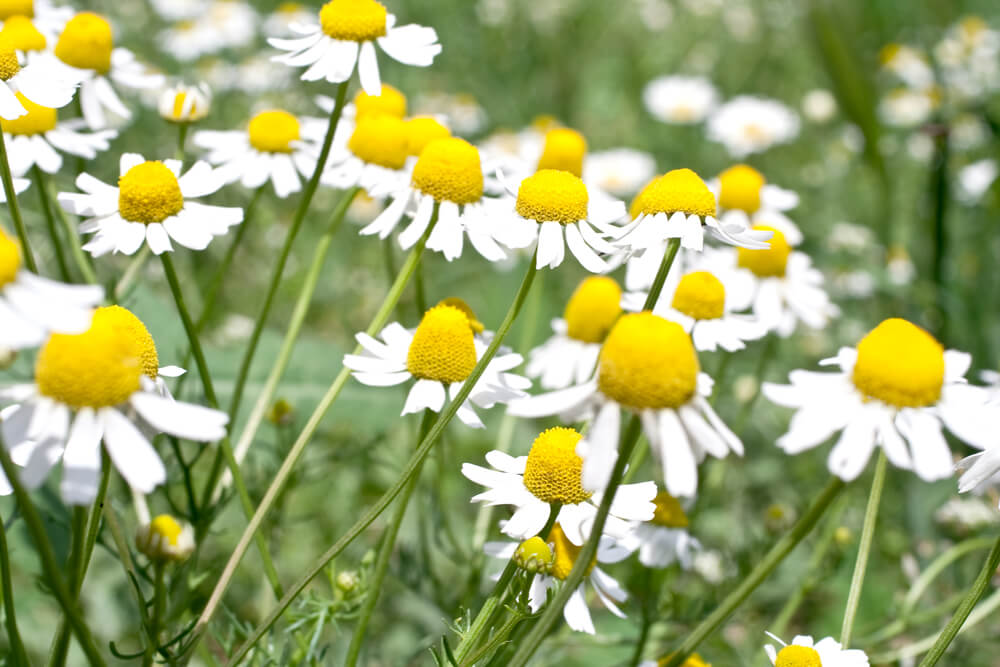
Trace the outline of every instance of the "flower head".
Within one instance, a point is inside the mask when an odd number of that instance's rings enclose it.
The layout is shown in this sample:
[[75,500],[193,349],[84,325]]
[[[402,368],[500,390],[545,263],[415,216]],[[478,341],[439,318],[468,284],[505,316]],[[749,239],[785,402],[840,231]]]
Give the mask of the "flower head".
[[196,85],[178,84],[164,90],[159,99],[158,112],[163,119],[173,123],[192,123],[204,119],[208,114],[211,108],[212,94],[207,84],[203,82]]
[[163,514],[153,518],[150,522],[141,525],[137,528],[135,540],[137,549],[153,562],[178,562],[186,560],[193,552],[195,547],[194,532],[190,524],[180,522],[170,515]]

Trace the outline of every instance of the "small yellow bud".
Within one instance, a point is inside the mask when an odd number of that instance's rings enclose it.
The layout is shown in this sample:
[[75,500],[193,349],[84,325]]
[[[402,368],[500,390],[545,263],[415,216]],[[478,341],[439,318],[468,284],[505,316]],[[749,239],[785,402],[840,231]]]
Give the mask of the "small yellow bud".
[[555,558],[551,549],[542,538],[535,536],[526,540],[519,545],[514,557],[516,564],[527,572],[546,574],[550,571]]
[[147,524],[142,525],[137,528],[135,540],[137,549],[152,561],[163,562],[179,562],[187,559],[193,551],[195,546],[193,530],[189,524],[179,522],[170,515],[163,514],[156,517]]

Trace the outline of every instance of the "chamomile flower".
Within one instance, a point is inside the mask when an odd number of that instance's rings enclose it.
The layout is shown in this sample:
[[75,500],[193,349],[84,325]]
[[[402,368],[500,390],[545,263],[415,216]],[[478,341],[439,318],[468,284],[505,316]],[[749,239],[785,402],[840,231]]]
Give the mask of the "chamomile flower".
[[[449,395],[454,399],[489,345],[477,332],[482,332],[482,325],[470,317],[468,307],[456,301],[447,300],[426,311],[417,329],[409,330],[398,323],[388,324],[379,335],[381,341],[359,332],[355,337],[364,349],[362,355],[345,355],[344,364],[362,384],[373,386],[394,386],[415,380],[408,394],[401,415],[418,412],[427,409],[440,413]],[[485,427],[472,406],[487,408],[525,395],[522,390],[531,385],[527,379],[508,372],[522,363],[521,355],[505,352],[492,359],[466,401],[457,411],[458,418],[467,425],[476,428]]]
[[622,311],[621,304],[622,290],[612,278],[604,276],[592,276],[582,280],[567,303],[563,318],[554,319],[551,324],[554,335],[531,352],[525,375],[531,378],[538,378],[542,389],[562,389],[574,384],[584,383],[595,374],[601,345]]
[[815,642],[811,636],[796,635],[790,644],[786,644],[775,636],[768,634],[782,646],[778,648],[770,644],[765,645],[764,649],[773,665],[777,667],[868,667],[869,661],[864,652],[857,649],[844,649],[839,642],[831,637],[827,637]]
[[[27,15],[16,14],[3,19],[2,29],[0,29],[0,42],[17,53],[21,64],[30,64],[38,60],[46,60],[49,56],[49,52],[68,16],[64,16],[56,28],[52,22],[45,22],[36,17],[31,17]],[[69,10],[69,17],[73,12],[68,8],[61,8]]]
[[178,124],[193,123],[204,119],[210,111],[212,99],[212,92],[207,83],[202,82],[196,85],[191,85],[180,83],[167,88],[160,94],[157,106],[160,117],[169,122]]
[[152,561],[165,562],[178,562],[186,560],[193,552],[195,545],[194,532],[192,526],[185,522],[181,522],[169,515],[164,514],[156,517],[147,523],[140,524],[136,530],[135,542],[137,549]]
[[737,164],[726,169],[716,178],[706,183],[716,197],[721,220],[726,224],[732,226],[749,227],[755,224],[767,224],[781,231],[790,245],[797,246],[802,242],[802,235],[796,224],[786,216],[785,212],[797,206],[799,202],[799,196],[793,191],[768,183],[763,174],[749,165]]
[[264,30],[266,34],[282,37],[286,37],[295,34],[292,26],[298,24],[306,24],[313,19],[314,13],[306,5],[296,2],[283,2],[264,19]]
[[59,121],[57,109],[36,104],[18,92],[17,98],[28,113],[14,120],[0,119],[0,127],[6,136],[8,158],[12,172],[18,175],[23,175],[36,165],[42,170],[50,174],[58,172],[63,164],[63,153],[90,160],[110,147],[110,141],[117,137],[118,131],[110,129],[91,132],[81,118]]
[[940,105],[940,93],[936,89],[922,90],[915,90],[907,88],[899,88],[888,92],[879,102],[878,109],[879,114],[885,123],[894,127],[911,128],[922,124],[929,120],[933,112]]
[[[508,182],[520,182],[540,170],[547,169],[566,171],[577,177],[582,177],[583,167],[587,156],[588,144],[583,134],[576,130],[559,125],[554,119],[544,117],[536,120],[531,127],[512,137],[498,143],[492,140],[485,143],[482,150],[490,172],[500,172]],[[496,184],[490,184],[486,189],[504,194],[506,184],[501,178]],[[597,194],[594,187],[585,181],[592,196]]]
[[879,59],[883,69],[895,75],[909,87],[913,89],[924,90],[934,85],[935,81],[934,71],[925,54],[914,48],[903,44],[891,43],[880,49]]
[[709,80],[701,77],[673,75],[656,78],[648,83],[643,92],[643,101],[648,111],[656,118],[666,123],[675,124],[694,124],[702,122],[718,104],[718,95],[714,86]]
[[[707,662],[696,652],[687,657],[680,667],[712,667],[712,664]],[[639,663],[639,667],[661,667],[668,664],[674,654],[669,654],[657,661],[644,661]]]
[[584,157],[582,177],[585,183],[591,184],[614,196],[623,197],[635,194],[652,179],[656,171],[655,159],[649,153],[627,148],[619,148],[588,154]]
[[[552,502],[561,504],[557,520],[572,543],[579,546],[588,538],[601,498],[601,494],[584,490],[581,484],[582,458],[575,452],[582,435],[573,428],[555,427],[542,432],[534,441],[527,456],[513,457],[496,449],[486,454],[490,469],[468,463],[462,465],[462,475],[488,489],[472,498],[472,502],[484,502],[490,505],[508,505],[515,508],[513,515],[503,525],[502,532],[514,538],[527,539],[542,530],[549,516]],[[604,531],[620,540],[632,531],[632,521],[646,521],[653,518],[656,489],[654,482],[622,485],[615,495]]]
[[67,504],[78,505],[93,502],[100,479],[102,440],[113,464],[131,488],[147,494],[167,479],[164,464],[142,430],[150,429],[201,442],[216,441],[225,435],[228,418],[223,412],[173,400],[157,390],[158,358],[154,341],[140,320],[122,307],[112,306],[95,310],[89,329],[77,335],[53,334],[39,351],[34,383],[11,386],[0,393],[4,400],[16,403],[2,423],[4,441],[16,463],[22,466],[21,479],[31,489],[41,484],[52,467],[61,460],[63,465],[61,496]]
[[588,491],[603,488],[616,460],[623,409],[639,415],[645,433],[662,466],[667,489],[673,496],[693,497],[697,488],[697,465],[708,454],[723,459],[731,450],[742,456],[743,444],[717,415],[704,398],[711,393],[712,379],[701,371],[696,352],[689,336],[680,325],[648,312],[620,316],[605,340],[600,353],[596,378],[577,386],[512,402],[507,411],[516,416],[535,417],[559,414],[566,419],[581,419],[595,415],[590,430],[578,449],[584,459],[583,484]]
[[176,21],[189,19],[193,19],[203,14],[206,8],[204,0],[150,0],[152,6],[156,13],[162,18],[166,20]]
[[64,71],[50,59],[34,59],[22,64],[16,47],[24,45],[9,37],[9,32],[7,37],[0,36],[0,119],[12,120],[27,114],[28,110],[21,100],[26,100],[35,104],[55,108],[66,106],[72,99],[80,80],[71,74]]
[[97,233],[83,248],[97,258],[111,251],[132,255],[146,242],[156,255],[173,250],[171,239],[183,246],[196,250],[204,250],[215,236],[226,234],[229,228],[243,221],[242,208],[212,206],[189,200],[211,194],[223,187],[223,179],[205,162],[197,162],[182,176],[180,162],[175,160],[147,161],[139,154],[127,153],[120,158],[120,176],[116,187],[105,183],[86,173],[79,175],[75,183],[83,193],[60,193],[58,200],[66,211],[89,218],[79,227],[83,233]]
[[326,126],[325,120],[308,117],[298,117],[284,110],[272,109],[259,112],[251,118],[245,130],[201,130],[194,134],[193,141],[195,145],[208,151],[204,159],[217,167],[216,174],[226,183],[240,182],[246,188],[255,189],[269,182],[280,199],[301,190],[302,180],[310,177],[315,169]]
[[754,153],[762,152],[776,145],[790,142],[797,137],[799,130],[799,119],[794,111],[778,101],[750,96],[738,96],[716,109],[707,122],[707,133],[710,140],[722,143],[731,155],[738,158]]
[[325,171],[322,178],[323,184],[339,189],[345,189],[357,186],[367,191],[370,196],[380,198],[403,189],[411,179],[408,167],[410,155],[409,150],[409,134],[406,122],[395,116],[385,114],[373,115],[359,117],[345,147],[335,147],[331,153],[330,165]]
[[623,539],[622,544],[632,551],[637,551],[640,562],[647,567],[656,568],[665,568],[676,562],[684,571],[693,568],[695,555],[702,550],[701,543],[688,532],[690,522],[680,501],[666,491],[659,491],[653,500],[655,510],[652,518],[637,524],[631,533]]
[[[405,249],[412,247],[425,233],[433,215],[434,207],[438,206],[438,219],[427,240],[427,248],[441,252],[449,262],[457,258],[462,254],[463,240],[467,235],[473,247],[488,261],[499,261],[506,258],[506,254],[493,238],[484,192],[484,177],[478,149],[462,139],[449,137],[431,140],[422,150],[413,167],[410,183],[404,188],[390,195],[391,203],[373,222],[359,232],[363,235],[377,234],[384,239],[395,229],[405,214],[410,213],[413,220],[399,236],[399,244]],[[432,119],[426,119],[432,129],[437,123]],[[411,152],[420,146],[414,146],[411,131]],[[412,123],[425,119],[413,119],[407,123]]]
[[4,0],[0,5],[0,18],[5,28],[13,20],[28,19],[43,33],[48,37],[56,35],[73,15],[75,10],[67,6],[54,4],[51,0]]
[[82,286],[62,284],[38,276],[24,269],[19,245],[0,228],[0,319],[4,324],[0,332],[0,348],[17,349],[40,345],[51,332],[73,334],[85,332],[90,325],[93,309],[103,300],[103,289],[98,286]]
[[414,24],[396,27],[396,16],[388,13],[385,6],[375,0],[329,0],[319,11],[319,25],[296,24],[290,27],[301,37],[289,39],[272,38],[268,40],[271,46],[286,53],[273,59],[293,67],[308,66],[301,78],[305,81],[327,80],[333,84],[349,80],[357,64],[361,85],[370,95],[378,95],[381,85],[375,43],[391,58],[406,65],[428,67],[442,50],[435,29]]
[[862,339],[855,348],[842,348],[837,356],[822,363],[840,367],[836,372],[820,373],[800,370],[790,373],[790,385],[763,384],[763,394],[776,404],[797,409],[788,431],[776,442],[787,454],[796,454],[817,446],[839,431],[840,437],[828,456],[829,471],[847,481],[855,479],[863,470],[876,446],[881,446],[892,465],[915,472],[925,482],[943,479],[953,475],[951,452],[942,432],[942,425],[961,440],[982,449],[994,443],[996,407],[989,405],[987,390],[967,384],[964,376],[972,360],[968,354],[946,349],[928,333],[904,319],[887,319]]
[[149,72],[145,66],[138,62],[132,52],[122,47],[114,47],[111,24],[103,17],[91,12],[80,12],[67,22],[54,47],[54,56],[63,64],[66,75],[80,78],[80,102],[84,117],[91,130],[103,129],[109,125],[106,111],[126,120],[131,117],[131,113],[118,96],[112,83],[134,89],[152,89],[161,87],[164,82],[164,76]]

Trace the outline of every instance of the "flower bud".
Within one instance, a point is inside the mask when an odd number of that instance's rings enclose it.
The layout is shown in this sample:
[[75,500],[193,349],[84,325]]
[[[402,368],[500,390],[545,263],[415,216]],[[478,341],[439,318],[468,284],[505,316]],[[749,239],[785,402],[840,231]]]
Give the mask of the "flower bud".
[[135,540],[137,549],[152,561],[165,562],[179,562],[187,559],[193,551],[195,546],[193,530],[189,524],[179,522],[170,515],[163,514],[156,517],[147,524],[142,525],[137,528]]
[[184,84],[177,84],[166,89],[161,94],[158,104],[158,111],[161,117],[169,122],[176,123],[194,123],[206,117],[211,107],[212,95],[211,91],[206,83],[202,82],[195,86]]
[[514,555],[514,559],[518,566],[527,571],[533,573],[547,574],[553,565],[555,558],[551,548],[542,538],[535,536],[526,540],[519,545]]

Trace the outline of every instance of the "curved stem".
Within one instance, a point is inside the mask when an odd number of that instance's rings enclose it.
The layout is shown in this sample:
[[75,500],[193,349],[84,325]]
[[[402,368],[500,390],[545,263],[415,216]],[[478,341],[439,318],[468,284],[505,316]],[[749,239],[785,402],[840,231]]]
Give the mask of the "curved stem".
[[33,273],[38,274],[38,268],[33,255],[18,201],[9,164],[4,132],[0,131],[0,176],[11,217],[20,240],[25,266]]
[[0,521],[0,588],[2,594],[6,631],[11,650],[12,664],[26,665],[30,664],[17,624],[14,596],[11,579],[11,570],[6,537],[6,531],[1,518]]
[[880,448],[867,507],[865,513],[862,532],[859,544],[859,548],[847,601],[840,638],[840,642],[844,649],[849,648],[854,623],[860,600],[880,505],[881,497],[885,482],[887,467],[887,459],[884,450]]
[[669,240],[665,254],[643,306],[643,311],[652,311],[656,304],[661,293],[675,257],[679,250],[681,241],[679,238]]
[[70,282],[71,278],[66,260],[62,241],[55,223],[52,208],[52,203],[49,199],[47,190],[44,186],[40,169],[37,164],[32,166],[32,174],[39,197],[39,202],[42,209],[58,266],[61,280],[65,282]]
[[[79,232],[75,225],[71,222],[62,206],[56,204],[53,209],[64,229],[72,257],[86,283],[97,284],[98,280],[91,261],[88,256],[83,250]],[[54,191],[54,187],[52,183],[44,172],[38,171],[39,185],[45,190],[50,201],[58,202],[57,196]]]
[[151,640],[144,657],[143,666],[147,667],[153,664],[153,659],[159,640],[165,605],[166,595],[166,590],[164,578],[165,570],[164,563],[157,561],[154,565],[154,584],[153,613],[150,623],[149,635]]

